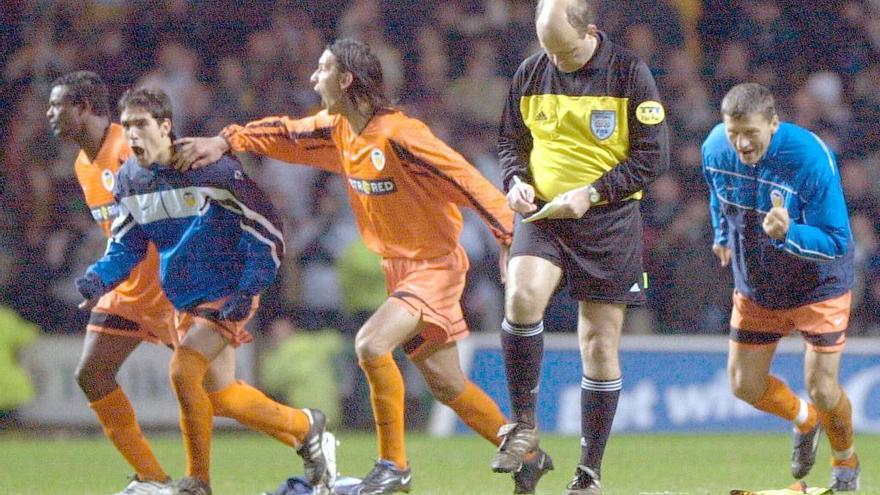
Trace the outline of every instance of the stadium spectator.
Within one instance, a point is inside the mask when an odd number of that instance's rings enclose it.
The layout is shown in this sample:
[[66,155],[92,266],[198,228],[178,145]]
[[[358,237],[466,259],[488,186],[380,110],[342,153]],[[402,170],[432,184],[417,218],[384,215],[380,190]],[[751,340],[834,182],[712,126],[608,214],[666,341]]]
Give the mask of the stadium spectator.
[[[794,434],[791,473],[798,480],[808,474],[815,461],[820,431],[826,430],[832,449],[831,487],[835,492],[859,490],[859,464],[853,441],[852,410],[848,397],[837,381],[851,308],[853,277],[853,240],[836,162],[826,145],[812,133],[793,124],[780,121],[772,94],[760,84],[744,83],[730,89],[720,104],[723,122],[714,128],[703,144],[704,171],[709,188],[714,237],[712,249],[724,267],[731,264],[735,279],[734,306],[731,316],[728,370],[733,394],[756,408],[794,423]],[[796,329],[807,343],[804,356],[805,382],[812,404],[798,398],[788,386],[769,372],[778,340]]]

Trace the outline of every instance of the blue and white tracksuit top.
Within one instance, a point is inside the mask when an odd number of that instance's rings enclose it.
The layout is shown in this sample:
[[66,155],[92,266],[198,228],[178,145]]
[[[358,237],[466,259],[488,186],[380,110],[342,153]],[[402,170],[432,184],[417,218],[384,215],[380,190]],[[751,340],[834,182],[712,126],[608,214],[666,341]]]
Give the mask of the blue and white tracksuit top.
[[237,293],[256,295],[274,281],[285,249],[281,224],[270,202],[254,182],[244,173],[238,159],[226,154],[216,162],[201,169],[185,172],[154,164],[148,168],[141,167],[133,156],[119,170],[114,193],[121,212],[113,224],[106,254],[88,269],[97,274],[105,286],[112,288],[127,278],[130,272],[146,254],[149,241],[153,242],[159,250],[161,284],[168,298],[178,310],[190,309],[200,304]]
[[[702,146],[703,172],[708,185],[715,244],[730,248],[735,287],[742,295],[769,309],[789,309],[828,299],[846,293],[854,283],[853,242],[838,169],[834,155],[816,135],[796,125],[783,122],[773,136],[765,156],[754,167],[741,163],[727,138],[724,124],[719,124],[709,134]],[[773,196],[781,196],[791,219],[789,231],[784,241],[773,239],[763,231],[762,221],[771,208]]]

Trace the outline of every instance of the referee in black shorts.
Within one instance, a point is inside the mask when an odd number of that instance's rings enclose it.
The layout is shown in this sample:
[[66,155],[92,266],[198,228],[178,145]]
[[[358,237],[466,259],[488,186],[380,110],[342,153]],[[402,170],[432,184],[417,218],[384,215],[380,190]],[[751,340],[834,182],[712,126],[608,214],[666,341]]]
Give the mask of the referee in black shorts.
[[[517,472],[532,455],[540,455],[535,411],[543,354],[543,315],[551,295],[563,278],[579,302],[578,333],[582,364],[581,397],[582,419],[581,458],[566,493],[570,495],[601,495],[601,462],[616,410],[622,383],[618,349],[626,308],[645,303],[646,276],[642,265],[643,240],[639,201],[647,184],[667,169],[669,160],[668,131],[656,84],[647,65],[630,52],[612,42],[594,25],[596,8],[592,0],[542,0],[536,10],[536,32],[543,50],[525,60],[515,73],[501,123],[498,148],[509,206],[518,213],[507,276],[502,344],[514,423],[502,428],[503,441],[491,463],[495,472]],[[547,216],[542,210],[548,202],[555,210]]]

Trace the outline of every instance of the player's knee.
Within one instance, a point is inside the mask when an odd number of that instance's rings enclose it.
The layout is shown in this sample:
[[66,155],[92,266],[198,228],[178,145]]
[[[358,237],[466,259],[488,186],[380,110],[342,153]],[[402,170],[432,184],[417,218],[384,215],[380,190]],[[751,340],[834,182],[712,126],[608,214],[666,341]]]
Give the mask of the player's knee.
[[509,290],[505,300],[505,314],[509,321],[521,324],[533,323],[542,319],[544,308],[536,302],[544,299],[540,293],[537,287],[531,287],[527,285],[520,285]]
[[582,359],[586,362],[599,363],[605,363],[616,362],[618,358],[617,347],[610,339],[603,338],[598,335],[589,335],[581,338],[580,343]]
[[213,415],[217,417],[234,417],[233,412],[233,404],[229,404],[223,397],[215,393],[209,395],[209,399],[212,406]]
[[108,387],[115,388],[115,374],[98,366],[91,366],[80,364],[74,372],[75,379],[81,390],[91,399],[96,395],[101,395],[100,392]]
[[829,410],[835,408],[840,396],[840,387],[836,380],[832,377],[823,375],[813,376],[807,378],[807,387],[808,393],[813,403],[821,410]]
[[734,396],[743,401],[752,404],[758,401],[766,388],[766,380],[762,382],[747,377],[735,370],[729,370],[730,388]]
[[75,379],[81,390],[88,393],[95,384],[94,371],[91,369],[82,365],[79,365],[74,372]]
[[372,337],[365,332],[359,332],[355,339],[355,351],[359,361],[366,361],[374,359],[392,351],[378,339]]
[[176,351],[172,356],[169,366],[169,377],[171,382],[175,389],[177,389],[188,380],[187,374],[185,370],[185,366]]
[[442,379],[440,380],[432,380],[428,381],[428,386],[433,396],[440,402],[447,405],[459,397],[464,390],[464,383],[454,380]]

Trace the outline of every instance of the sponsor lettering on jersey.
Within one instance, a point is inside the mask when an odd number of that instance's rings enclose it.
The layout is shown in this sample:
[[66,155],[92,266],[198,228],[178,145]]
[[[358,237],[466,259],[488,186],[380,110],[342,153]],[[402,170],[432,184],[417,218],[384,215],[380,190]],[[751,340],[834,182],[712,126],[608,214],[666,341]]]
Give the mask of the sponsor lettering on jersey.
[[349,177],[349,182],[352,188],[358,193],[368,195],[382,195],[394,193],[398,190],[393,179],[389,178],[385,179],[376,179],[372,180],[364,179],[358,179],[353,177]]
[[119,212],[118,207],[115,203],[102,205],[91,208],[91,214],[94,220],[99,223],[111,220],[117,217]]

